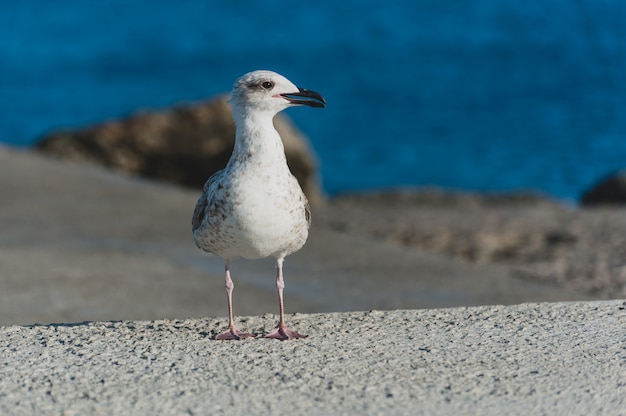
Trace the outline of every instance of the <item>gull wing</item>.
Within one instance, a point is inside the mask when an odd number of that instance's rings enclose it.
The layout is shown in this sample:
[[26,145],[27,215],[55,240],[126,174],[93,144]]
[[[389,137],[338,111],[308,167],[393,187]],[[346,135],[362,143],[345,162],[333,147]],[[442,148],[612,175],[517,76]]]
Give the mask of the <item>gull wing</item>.
[[211,176],[205,183],[203,188],[203,192],[199,198],[193,213],[192,220],[192,231],[196,231],[201,225],[206,215],[206,210],[208,202],[215,187],[215,184],[220,181],[223,176],[223,170],[220,170]]

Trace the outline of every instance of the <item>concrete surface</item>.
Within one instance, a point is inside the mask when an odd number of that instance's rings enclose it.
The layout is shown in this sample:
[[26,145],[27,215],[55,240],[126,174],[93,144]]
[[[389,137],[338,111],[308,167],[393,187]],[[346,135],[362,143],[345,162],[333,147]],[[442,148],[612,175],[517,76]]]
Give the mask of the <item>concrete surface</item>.
[[[211,338],[227,323],[222,319],[98,322],[64,325],[9,326],[0,328],[0,414],[7,415],[206,415],[210,414],[369,415],[476,415],[626,415],[626,301],[595,302],[522,304],[517,306],[491,306],[448,309],[379,311],[288,316],[288,324],[310,336],[306,339],[284,342],[274,340],[216,341]],[[241,328],[261,334],[271,330],[277,318],[268,315],[240,319]]]
[[[315,213],[312,234],[304,249],[287,259],[285,269],[287,311],[306,313],[288,317],[289,325],[311,337],[290,342],[259,339],[221,343],[211,338],[226,325],[226,320],[199,317],[226,315],[221,261],[196,249],[191,239],[190,218],[198,192],[120,176],[95,167],[60,162],[0,147],[0,325],[30,325],[0,327],[0,415],[309,414],[595,414],[626,415],[626,321],[623,301],[528,304],[415,310],[450,306],[592,299],[590,295],[559,287],[516,279],[505,266],[473,264],[334,229],[316,218],[333,218],[334,212]],[[233,262],[235,312],[241,328],[262,334],[273,328],[277,309],[272,261]],[[392,312],[344,312],[387,308]]]

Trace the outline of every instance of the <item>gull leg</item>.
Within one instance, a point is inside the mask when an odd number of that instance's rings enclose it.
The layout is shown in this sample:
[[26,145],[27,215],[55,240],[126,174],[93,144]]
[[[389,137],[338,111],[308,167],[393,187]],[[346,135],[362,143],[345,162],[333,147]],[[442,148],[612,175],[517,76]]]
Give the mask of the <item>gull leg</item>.
[[250,337],[255,337],[255,335],[248,333],[243,332],[237,329],[234,324],[233,312],[232,303],[232,293],[234,288],[234,284],[230,276],[229,263],[230,262],[226,261],[225,266],[225,285],[227,294],[228,304],[229,325],[229,329],[219,334],[214,338],[217,340],[238,340]]
[[282,269],[284,258],[277,258],[277,270],[276,285],[278,293],[280,318],[279,319],[279,323],[275,330],[265,336],[265,338],[273,338],[281,340],[287,340],[301,338],[305,338],[309,335],[303,335],[291,330],[286,327],[284,316],[284,310],[283,295],[284,283]]

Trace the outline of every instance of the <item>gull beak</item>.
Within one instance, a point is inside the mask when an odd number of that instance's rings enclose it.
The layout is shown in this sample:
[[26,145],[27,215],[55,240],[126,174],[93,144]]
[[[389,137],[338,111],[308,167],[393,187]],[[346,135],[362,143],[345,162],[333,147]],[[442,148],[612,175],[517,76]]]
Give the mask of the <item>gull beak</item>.
[[326,104],[325,99],[318,93],[314,91],[299,88],[299,91],[294,93],[289,93],[277,94],[281,97],[293,104],[300,105],[305,105],[320,108],[324,108]]

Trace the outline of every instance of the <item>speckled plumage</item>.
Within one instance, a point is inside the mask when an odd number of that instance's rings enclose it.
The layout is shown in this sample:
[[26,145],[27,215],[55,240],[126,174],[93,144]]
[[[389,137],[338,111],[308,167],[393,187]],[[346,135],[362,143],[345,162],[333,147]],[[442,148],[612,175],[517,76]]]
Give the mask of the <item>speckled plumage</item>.
[[197,204],[193,218],[194,239],[198,247],[228,260],[240,257],[251,259],[269,257],[284,257],[300,249],[306,241],[310,224],[310,212],[308,202],[297,181],[288,169],[285,161],[277,160],[270,173],[268,167],[255,166],[254,158],[246,155],[240,160],[234,153],[231,161],[226,168],[211,176],[204,186],[204,191]]
[[325,104],[323,98],[315,92],[300,89],[282,76],[270,71],[254,71],[238,79],[233,88],[230,101],[237,130],[234,151],[226,167],[209,178],[197,203],[192,220],[193,235],[197,246],[205,251],[219,255],[226,263],[226,284],[229,306],[229,330],[219,335],[217,339],[236,339],[251,336],[236,329],[232,321],[232,283],[228,266],[231,260],[240,257],[255,259],[271,256],[277,259],[277,285],[281,318],[277,330],[267,336],[282,339],[298,338],[303,336],[287,329],[284,324],[282,300],[282,264],[285,257],[301,248],[306,241],[311,221],[309,204],[297,181],[288,168],[281,139],[272,122],[274,115],[291,105],[308,105],[322,108]]

